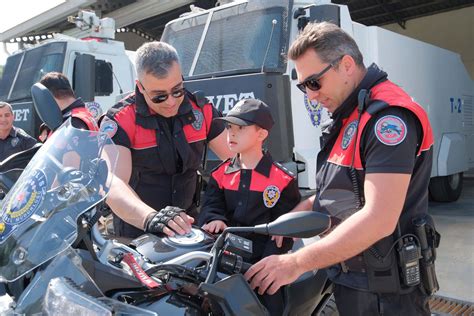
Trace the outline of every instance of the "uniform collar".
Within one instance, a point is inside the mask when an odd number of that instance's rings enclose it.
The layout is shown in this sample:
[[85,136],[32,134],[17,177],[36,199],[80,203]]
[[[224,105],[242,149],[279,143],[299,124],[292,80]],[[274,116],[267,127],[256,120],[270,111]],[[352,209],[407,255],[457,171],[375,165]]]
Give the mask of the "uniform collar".
[[69,114],[73,109],[78,108],[85,107],[85,103],[83,102],[81,98],[77,98],[76,100],[63,110],[62,111],[62,115],[65,116],[69,115]]
[[367,68],[367,72],[362,80],[356,88],[341,105],[331,116],[335,120],[344,119],[350,116],[350,115],[354,110],[357,106],[358,100],[358,95],[360,90],[365,89],[369,90],[374,86],[379,83],[387,80],[387,73],[383,71],[374,63]]
[[[270,154],[268,153],[264,153],[264,154],[254,170],[268,178],[270,174],[271,168],[273,164],[273,160]],[[225,174],[228,174],[236,172],[241,170],[242,169],[240,160],[239,155],[237,155],[231,160],[230,164],[226,167]]]
[[17,136],[17,128],[14,126],[13,125],[9,133],[9,136],[14,138],[15,137]]

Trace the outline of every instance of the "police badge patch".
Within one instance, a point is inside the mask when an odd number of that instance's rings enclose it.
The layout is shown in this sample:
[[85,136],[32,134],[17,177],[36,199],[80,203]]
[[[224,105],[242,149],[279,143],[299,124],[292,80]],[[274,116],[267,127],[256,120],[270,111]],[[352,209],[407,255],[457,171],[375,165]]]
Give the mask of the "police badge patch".
[[268,185],[263,192],[263,200],[264,204],[267,208],[271,208],[275,206],[278,201],[280,196],[280,192],[279,188],[273,185]]
[[2,217],[0,221],[0,242],[7,238],[11,234],[14,227],[22,223],[32,216],[41,206],[46,194],[46,188],[47,182],[45,173],[41,169],[32,170],[32,175],[27,181],[22,184],[9,196],[8,200],[3,203],[0,213]]
[[16,147],[19,142],[19,138],[17,137],[15,137],[11,139],[11,145],[12,147]]
[[374,129],[375,134],[378,140],[384,144],[390,146],[394,146],[399,144],[404,141],[407,134],[407,128],[405,122],[400,118],[396,116],[392,115],[386,115],[379,119],[376,123]]
[[100,132],[107,134],[109,138],[113,138],[113,137],[116,133],[118,129],[118,126],[116,122],[106,117],[104,117],[104,118],[100,125]]
[[204,118],[204,116],[202,112],[198,110],[194,109],[193,110],[193,115],[194,113],[195,120],[192,124],[192,127],[196,130],[198,131],[201,130],[203,124]]
[[309,99],[305,93],[304,96],[304,101],[305,107],[307,110],[312,124],[316,127],[320,125],[322,120],[322,111],[323,109],[320,103]]
[[99,103],[98,103],[94,101],[90,101],[92,102],[86,102],[85,105],[88,110],[95,119],[98,119],[103,113],[102,109]]
[[343,150],[347,149],[352,139],[355,134],[356,130],[357,130],[358,122],[357,120],[350,122],[345,129],[343,135],[341,146]]

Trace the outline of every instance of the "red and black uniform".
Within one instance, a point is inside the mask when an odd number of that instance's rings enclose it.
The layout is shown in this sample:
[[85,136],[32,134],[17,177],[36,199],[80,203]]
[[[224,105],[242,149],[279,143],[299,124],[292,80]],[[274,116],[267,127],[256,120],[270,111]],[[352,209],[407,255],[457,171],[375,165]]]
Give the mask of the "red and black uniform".
[[66,121],[71,116],[71,122],[74,127],[79,129],[83,129],[93,131],[98,131],[98,126],[96,120],[86,107],[84,103],[81,98],[78,98],[70,105],[65,109],[62,112],[63,117],[63,121]]
[[[98,125],[96,120],[86,107],[84,103],[81,98],[75,99],[75,101],[62,111],[63,122],[70,118],[72,126],[76,128],[81,129],[93,131],[98,131]],[[47,126],[43,123],[40,127],[40,135],[44,129],[48,129],[48,139],[52,134]]]
[[[221,220],[229,226],[252,226],[267,223],[292,210],[299,202],[301,197],[298,189],[298,185],[294,175],[272,159],[267,152],[253,170],[242,169],[238,156],[221,164],[212,173],[206,191],[198,223],[200,226],[214,220]],[[278,248],[269,236],[239,233],[243,237],[252,240],[253,248],[253,255],[250,261],[254,263],[266,256],[285,253],[291,249],[293,242],[291,238],[285,238],[282,247]],[[284,298],[281,288],[275,294],[259,296],[271,315],[282,315],[284,308]]]
[[[212,173],[207,188],[198,222],[200,226],[214,220],[221,220],[229,226],[252,226],[270,222],[293,209],[299,202],[301,197],[298,188],[297,182],[293,174],[277,163],[273,161],[270,155],[266,153],[255,168],[251,170],[241,168],[240,160],[236,157],[221,164]],[[269,236],[253,234],[242,236],[253,241],[253,253],[252,261],[256,262],[263,257],[278,253],[286,253],[292,246],[291,239],[286,238],[283,248],[277,248]]]
[[[224,129],[224,123],[212,119],[221,115],[207,100],[198,99],[188,91],[175,117],[165,118],[155,113],[150,109],[141,93],[137,90],[110,109],[101,123],[101,130],[105,126],[105,131],[109,130],[114,143],[130,149],[132,157],[132,174],[129,184],[143,201],[155,210],[159,210],[169,205],[185,209],[191,216],[195,216],[196,209],[193,199],[196,190],[197,170],[200,168],[206,143],[221,134]],[[136,237],[144,232],[114,216],[114,222],[115,233],[121,236]]]
[[[433,151],[433,136],[427,113],[417,104],[399,87],[387,80],[387,74],[373,64],[369,67],[366,75],[359,86],[332,115],[332,122],[324,129],[321,139],[321,150],[317,157],[316,190],[316,197],[313,209],[330,214],[334,223],[341,222],[359,210],[364,193],[363,183],[367,173],[388,173],[411,174],[408,191],[399,222],[403,234],[411,231],[411,222],[415,217],[428,212],[428,187],[431,171]],[[329,278],[336,284],[336,303],[339,298],[338,308],[345,309],[345,313],[366,314],[370,304],[376,304],[390,306],[389,302],[393,297],[368,292],[368,280],[363,266],[352,269],[357,263],[361,255],[347,261],[349,269],[344,271],[341,265],[336,265],[327,269]],[[361,88],[369,91],[368,98],[364,100],[364,108],[359,119],[358,106],[358,95]],[[418,307],[404,303],[407,314],[413,313],[415,308],[422,306],[416,313],[427,312],[425,303],[414,302]],[[351,165],[355,170],[356,177],[351,176]],[[350,295],[353,288],[358,294]],[[368,296],[362,299],[361,293]]]

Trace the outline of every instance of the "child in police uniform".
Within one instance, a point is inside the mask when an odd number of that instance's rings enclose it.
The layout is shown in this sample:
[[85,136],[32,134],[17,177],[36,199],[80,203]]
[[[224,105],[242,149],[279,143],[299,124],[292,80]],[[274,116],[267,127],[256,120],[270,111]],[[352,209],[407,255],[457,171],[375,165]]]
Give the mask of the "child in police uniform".
[[[269,153],[264,153],[262,147],[274,123],[269,107],[263,102],[256,99],[242,99],[228,113],[226,117],[216,118],[227,122],[227,139],[230,150],[236,154],[233,158],[224,162],[212,171],[205,195],[198,223],[205,230],[211,233],[218,233],[222,231],[228,226],[252,226],[270,222],[293,209],[299,202],[301,198],[295,176],[272,159]],[[251,234],[238,234],[253,241],[253,257],[249,260],[253,263],[268,255],[285,253],[292,248],[292,240],[285,237],[282,248],[278,248],[270,236]],[[280,315],[283,310],[283,299],[280,291],[271,296],[263,295],[263,302],[273,315]]]

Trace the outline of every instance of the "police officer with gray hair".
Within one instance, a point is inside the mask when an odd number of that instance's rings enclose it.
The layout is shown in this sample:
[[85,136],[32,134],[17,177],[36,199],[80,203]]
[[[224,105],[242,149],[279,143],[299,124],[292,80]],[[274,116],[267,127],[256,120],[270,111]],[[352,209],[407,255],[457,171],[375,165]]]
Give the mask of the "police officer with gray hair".
[[110,136],[119,149],[119,155],[116,172],[117,179],[112,185],[107,201],[114,214],[114,228],[116,236],[137,237],[145,231],[151,233],[182,234],[190,231],[192,221],[196,215],[197,197],[200,193],[197,170],[201,167],[203,155],[208,145],[222,160],[232,156],[227,146],[223,121],[212,121],[221,114],[205,98],[186,90],[177,52],[172,46],[163,42],[149,42],[138,48],[136,60],[137,76],[135,91],[110,109],[100,123],[100,129]]
[[26,150],[33,147],[37,142],[34,138],[29,135],[23,130],[20,128],[13,126],[14,116],[12,108],[9,103],[0,101],[0,161],[2,161],[13,154]]

